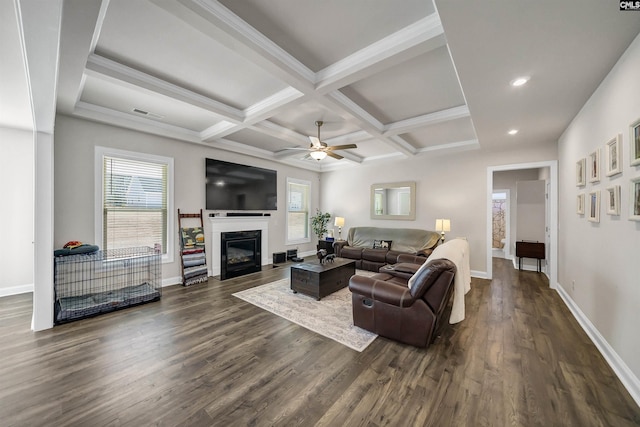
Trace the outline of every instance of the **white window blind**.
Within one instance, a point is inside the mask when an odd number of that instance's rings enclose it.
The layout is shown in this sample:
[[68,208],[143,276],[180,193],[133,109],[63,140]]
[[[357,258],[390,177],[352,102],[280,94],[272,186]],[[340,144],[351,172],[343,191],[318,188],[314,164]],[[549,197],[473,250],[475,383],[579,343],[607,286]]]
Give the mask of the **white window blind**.
[[110,249],[143,246],[153,247],[157,244],[161,245],[163,253],[167,254],[167,222],[168,165],[164,163],[150,162],[104,155],[103,160],[103,249]]
[[310,190],[311,184],[307,181],[296,180],[288,178],[287,181],[287,239],[288,243],[305,242],[309,241],[309,220],[310,198]]

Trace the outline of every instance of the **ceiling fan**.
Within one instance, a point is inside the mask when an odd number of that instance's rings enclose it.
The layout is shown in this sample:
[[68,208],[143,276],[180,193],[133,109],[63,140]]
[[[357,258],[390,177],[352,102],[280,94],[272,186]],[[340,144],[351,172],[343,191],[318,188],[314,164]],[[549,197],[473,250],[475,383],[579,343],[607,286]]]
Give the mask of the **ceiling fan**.
[[350,144],[329,146],[320,139],[320,128],[323,124],[323,121],[316,121],[315,124],[318,129],[318,136],[309,136],[311,143],[310,147],[308,148],[309,152],[305,158],[310,157],[319,161],[323,159],[327,156],[329,156],[339,160],[344,157],[334,152],[334,151],[348,149],[357,148],[356,144]]

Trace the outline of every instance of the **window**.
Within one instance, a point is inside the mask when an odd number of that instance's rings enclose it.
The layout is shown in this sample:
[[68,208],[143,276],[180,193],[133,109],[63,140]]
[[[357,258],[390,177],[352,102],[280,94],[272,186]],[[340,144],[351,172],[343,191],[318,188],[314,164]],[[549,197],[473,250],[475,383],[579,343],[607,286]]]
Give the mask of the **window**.
[[299,180],[291,178],[287,178],[287,243],[289,244],[309,242],[309,227],[310,195],[311,183],[308,181]]
[[160,244],[164,261],[172,262],[173,244],[173,218],[170,214],[173,210],[172,192],[173,184],[173,159],[169,158],[106,148],[96,147],[96,168],[98,176],[96,180],[96,241],[104,250],[143,246],[153,247]]

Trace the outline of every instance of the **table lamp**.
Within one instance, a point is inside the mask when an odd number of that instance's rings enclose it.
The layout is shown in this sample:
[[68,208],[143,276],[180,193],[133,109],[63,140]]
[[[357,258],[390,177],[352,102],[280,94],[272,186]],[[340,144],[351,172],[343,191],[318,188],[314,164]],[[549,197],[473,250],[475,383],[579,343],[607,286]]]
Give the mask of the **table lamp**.
[[341,233],[342,227],[343,227],[345,222],[345,218],[341,217],[335,217],[334,227],[335,226],[339,227],[338,228],[339,234],[338,240],[342,240],[341,237]]
[[451,231],[450,230],[450,219],[436,219],[436,221],[435,230],[441,232],[441,242],[445,242],[445,232]]

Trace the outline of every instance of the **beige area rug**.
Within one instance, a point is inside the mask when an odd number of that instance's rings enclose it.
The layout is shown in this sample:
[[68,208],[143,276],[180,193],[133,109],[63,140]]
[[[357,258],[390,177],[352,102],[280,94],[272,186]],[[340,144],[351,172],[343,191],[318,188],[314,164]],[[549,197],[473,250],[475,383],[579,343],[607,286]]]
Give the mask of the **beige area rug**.
[[[334,340],[348,347],[360,352],[376,339],[377,335],[353,325],[351,299],[351,293],[348,288],[344,288],[317,301],[313,298],[299,293],[294,294],[290,287],[290,279],[286,278],[260,286],[241,291],[232,295],[324,336]],[[374,273],[362,272],[362,275],[371,275]]]

